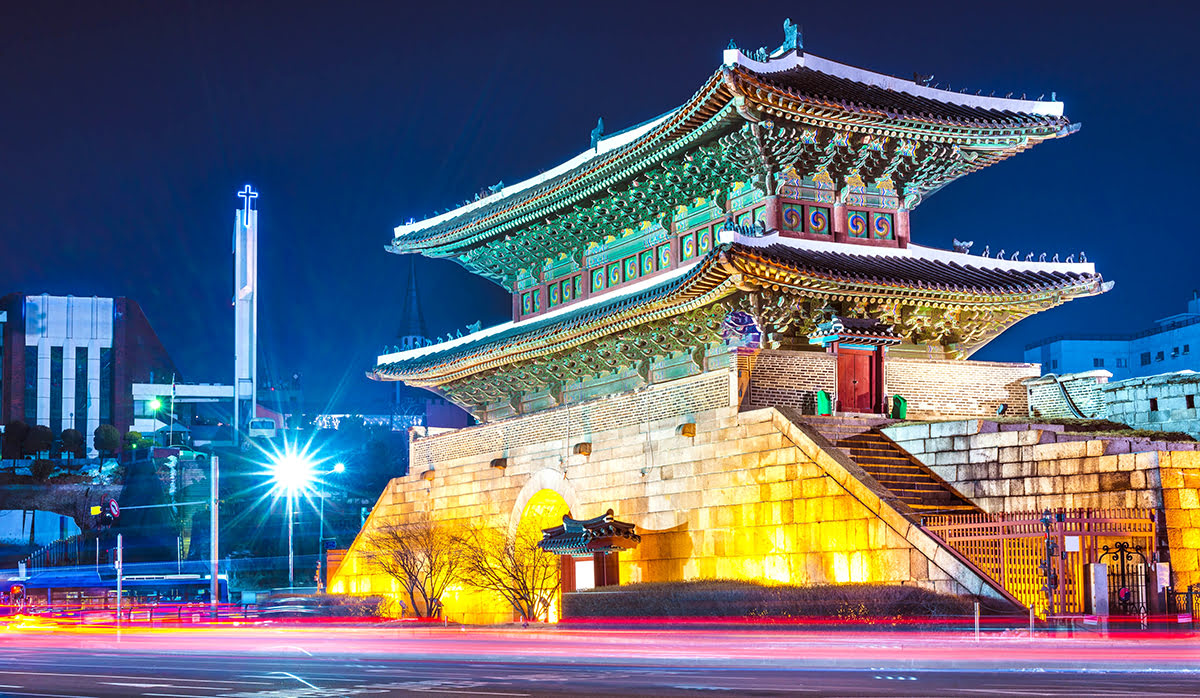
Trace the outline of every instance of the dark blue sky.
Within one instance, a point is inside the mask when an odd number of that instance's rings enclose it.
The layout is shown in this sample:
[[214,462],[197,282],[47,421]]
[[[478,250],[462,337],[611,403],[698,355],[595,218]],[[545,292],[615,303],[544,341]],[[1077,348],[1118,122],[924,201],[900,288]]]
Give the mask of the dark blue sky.
[[[717,67],[730,37],[746,47],[779,45],[785,16],[802,23],[807,50],[832,59],[900,76],[932,73],[940,84],[1035,97],[1055,91],[1082,130],[952,184],[913,212],[913,239],[944,248],[956,237],[1007,251],[1086,252],[1117,288],[1106,296],[1078,301],[1023,322],[976,356],[1019,361],[1024,344],[1061,331],[1130,331],[1182,309],[1196,278],[1197,98],[1196,11],[1173,3],[1072,4],[886,3],[487,3],[117,2],[7,3],[0,10],[0,119],[0,292],[127,296],[139,301],[188,380],[226,381],[232,370],[231,233],[236,190],[249,181],[261,192],[260,365],[286,376],[299,370],[311,399],[357,399],[379,393],[362,375],[399,326],[406,263],[383,250],[394,224],[440,210],[497,181],[516,182],[582,151],[598,115],[612,131],[650,118],[686,100]],[[417,264],[431,333],[444,333],[481,319],[485,326],[507,319],[509,300],[500,289],[440,260]]]

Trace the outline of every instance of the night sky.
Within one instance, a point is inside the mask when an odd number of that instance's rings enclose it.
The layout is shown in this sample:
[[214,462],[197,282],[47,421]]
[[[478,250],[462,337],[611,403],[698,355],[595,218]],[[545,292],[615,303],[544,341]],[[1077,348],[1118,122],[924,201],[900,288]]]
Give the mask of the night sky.
[[[302,374],[307,399],[335,410],[362,411],[385,391],[363,377],[382,347],[395,341],[408,264],[385,250],[393,225],[447,208],[500,179],[512,184],[584,151],[598,115],[612,131],[649,119],[687,100],[715,69],[730,38],[745,48],[779,45],[785,16],[801,23],[808,52],[893,75],[932,74],[940,85],[1034,98],[1054,91],[1082,130],[956,182],[922,204],[912,216],[914,242],[948,248],[953,238],[974,240],[976,254],[984,248],[1086,255],[1117,288],[1103,297],[1079,300],[1025,321],[975,357],[1019,361],[1024,344],[1060,332],[1137,330],[1184,308],[1197,279],[1197,98],[1196,11],[1173,3],[1123,3],[1109,11],[1095,3],[670,3],[486,3],[110,2],[6,2],[0,10],[0,292],[125,296],[139,302],[188,381],[229,382],[232,371],[231,240],[236,191],[249,181],[260,193],[260,366],[267,375]],[[430,332],[441,335],[481,319],[486,326],[507,320],[510,304],[504,291],[447,261],[417,262]]]

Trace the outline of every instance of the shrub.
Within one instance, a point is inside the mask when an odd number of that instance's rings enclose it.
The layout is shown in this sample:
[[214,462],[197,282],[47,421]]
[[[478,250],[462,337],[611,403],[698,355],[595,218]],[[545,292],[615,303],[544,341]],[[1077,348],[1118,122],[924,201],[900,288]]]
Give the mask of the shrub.
[[35,425],[29,429],[24,439],[23,447],[22,447],[24,455],[35,456],[40,453],[45,452],[50,450],[53,443],[53,434],[48,426],[44,425]]
[[125,434],[124,441],[124,447],[129,450],[133,450],[146,447],[148,443],[146,439],[144,439],[141,433],[135,430],[131,430]]
[[386,600],[383,596],[359,596],[339,594],[313,594],[302,596],[288,596],[281,599],[268,601],[267,605],[273,608],[294,607],[313,610],[318,616],[329,617],[354,617],[363,618],[380,616],[381,609]]
[[83,434],[79,431],[73,428],[64,430],[61,435],[62,448],[65,453],[74,458],[80,458],[84,457],[85,441]]
[[880,584],[813,585],[774,585],[732,580],[698,580],[687,582],[644,583],[615,587],[605,587],[578,593],[564,595],[564,617],[637,617],[670,618],[674,617],[809,618],[853,620],[911,618],[941,618],[972,615],[972,601],[961,597],[937,593],[920,587]]
[[38,459],[32,462],[30,468],[31,475],[38,481],[47,481],[55,468],[55,464],[52,460]]
[[104,424],[97,427],[94,432],[94,444],[96,449],[103,453],[113,453],[120,449],[120,435],[118,430],[112,424]]

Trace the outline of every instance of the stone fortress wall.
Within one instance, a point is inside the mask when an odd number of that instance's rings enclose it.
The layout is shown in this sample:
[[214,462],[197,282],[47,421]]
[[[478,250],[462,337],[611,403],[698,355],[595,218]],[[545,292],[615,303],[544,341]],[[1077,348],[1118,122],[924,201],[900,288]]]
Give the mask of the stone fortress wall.
[[1133,378],[1108,383],[1112,374],[1104,369],[1051,377],[1047,376],[1026,382],[1031,416],[1039,419],[1078,417],[1068,404],[1066,396],[1085,418],[1107,419],[1126,424],[1136,429],[1186,433],[1200,438],[1200,373],[1188,370]]
[[975,419],[927,424],[901,425],[882,429],[886,435],[933,470],[958,491],[989,513],[1035,512],[1060,508],[1085,508],[1102,509],[1145,508],[1161,511],[1158,547],[1171,563],[1178,589],[1200,581],[1200,506],[1197,489],[1200,485],[1200,444],[1158,442],[1142,438],[1104,437],[1065,433],[1062,425],[1005,424]]
[[[617,518],[637,524],[642,543],[620,557],[622,582],[725,578],[804,583],[839,582],[881,582],[920,585],[947,592],[996,596],[996,592],[961,560],[912,523],[912,513],[888,491],[869,487],[854,462],[820,448],[806,425],[798,425],[774,408],[738,412],[734,371],[709,373],[627,394],[415,440],[411,474],[393,480],[380,498],[364,530],[426,509],[452,524],[488,520],[514,525],[535,495],[548,489],[560,495],[574,517],[589,518],[612,508]],[[361,533],[329,585],[332,592],[371,593],[394,591],[394,583],[368,569],[361,555]],[[450,618],[472,622],[511,620],[502,602],[457,590],[446,599]],[[590,455],[573,453],[578,443],[590,444]],[[681,434],[683,424],[694,424],[695,436]]]

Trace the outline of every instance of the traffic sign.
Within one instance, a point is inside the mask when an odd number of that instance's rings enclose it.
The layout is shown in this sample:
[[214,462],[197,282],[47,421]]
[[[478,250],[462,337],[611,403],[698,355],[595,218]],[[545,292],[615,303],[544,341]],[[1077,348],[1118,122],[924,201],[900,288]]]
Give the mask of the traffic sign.
[[109,513],[115,518],[119,517],[120,510],[117,501],[114,499],[109,499],[108,505]]

